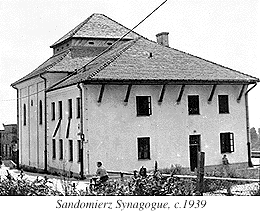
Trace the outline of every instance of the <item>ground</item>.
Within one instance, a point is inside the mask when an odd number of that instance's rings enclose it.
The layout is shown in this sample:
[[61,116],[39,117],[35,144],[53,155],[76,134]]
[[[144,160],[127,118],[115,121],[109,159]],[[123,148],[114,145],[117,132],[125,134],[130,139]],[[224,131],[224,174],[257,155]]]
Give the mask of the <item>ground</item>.
[[[72,184],[76,184],[75,185],[78,190],[87,190],[85,189],[89,187],[90,182],[89,178],[84,180],[78,180],[74,178],[67,178],[46,174],[34,173],[28,172],[24,172],[24,178],[34,181],[37,177],[42,180],[45,176],[49,179],[48,180],[52,182],[51,186],[56,190],[60,191],[60,192],[64,193],[64,184],[68,183]],[[231,190],[233,195],[250,195],[252,190],[257,190],[259,187],[260,180],[259,182],[251,182],[246,184],[240,185],[235,185],[231,187]],[[7,175],[7,169],[11,175],[16,179],[21,172],[21,171],[17,169],[11,169],[3,164],[0,169],[0,178]],[[212,195],[216,196],[217,195],[226,195],[227,191],[226,189],[218,191],[217,191],[213,193],[204,193],[204,195],[208,196]],[[259,161],[260,159],[256,160],[253,160],[253,164],[257,165],[254,170],[257,170],[259,173],[259,180],[260,178],[260,172]]]

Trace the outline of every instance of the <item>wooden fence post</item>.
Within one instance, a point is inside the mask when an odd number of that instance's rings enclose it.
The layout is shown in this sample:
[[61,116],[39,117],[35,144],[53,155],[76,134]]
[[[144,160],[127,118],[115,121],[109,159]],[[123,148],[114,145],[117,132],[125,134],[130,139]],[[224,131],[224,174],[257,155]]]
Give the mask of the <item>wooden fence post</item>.
[[203,195],[204,183],[203,184],[204,180],[204,172],[205,156],[205,152],[199,152],[198,155],[198,165],[197,170],[198,168],[197,173],[197,184],[196,195]]
[[123,174],[124,176],[123,172],[120,172],[121,183],[122,182],[124,181]]
[[157,172],[158,168],[158,164],[156,160],[155,162],[154,171]]

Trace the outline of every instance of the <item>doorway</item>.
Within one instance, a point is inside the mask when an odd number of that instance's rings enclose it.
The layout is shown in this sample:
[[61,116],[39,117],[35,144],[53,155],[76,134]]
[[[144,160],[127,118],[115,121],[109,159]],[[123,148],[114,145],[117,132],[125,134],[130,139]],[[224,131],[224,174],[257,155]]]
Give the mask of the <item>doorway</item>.
[[197,169],[198,161],[198,152],[200,152],[200,144],[201,136],[199,135],[190,135],[189,138],[189,142],[190,158],[190,170],[193,171],[194,171],[196,167]]

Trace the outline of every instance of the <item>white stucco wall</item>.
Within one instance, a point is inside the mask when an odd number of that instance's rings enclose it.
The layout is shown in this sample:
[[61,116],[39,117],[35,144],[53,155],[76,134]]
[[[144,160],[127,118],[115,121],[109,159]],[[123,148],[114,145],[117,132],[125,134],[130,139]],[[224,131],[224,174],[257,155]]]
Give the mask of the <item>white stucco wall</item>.
[[[34,167],[42,169],[44,168],[44,129],[45,131],[44,124],[44,82],[39,80],[34,79],[36,81],[31,81],[26,84],[20,85],[19,92],[19,153],[19,160],[21,165],[25,165],[27,166]],[[40,100],[42,101],[43,123],[39,125],[39,104]],[[24,125],[24,112],[23,108],[25,103],[26,107],[26,125]]]
[[[79,90],[76,85],[73,86],[54,91],[48,92],[47,104],[48,112],[47,118],[48,124],[47,130],[48,136],[47,140],[48,148],[48,167],[65,170],[68,171],[72,171],[76,173],[80,173],[80,165],[78,162],[78,145],[77,140],[79,140],[78,134],[80,131],[80,119],[76,117],[76,98],[81,96]],[[73,113],[71,121],[70,128],[69,136],[70,137],[66,138],[66,134],[68,122],[68,99],[72,99],[72,105]],[[55,137],[53,137],[54,132],[59,119],[58,118],[58,102],[62,100],[63,114],[60,126],[57,133]],[[73,162],[69,161],[69,140],[73,140]],[[60,150],[59,149],[59,139],[63,139],[63,160],[59,159]],[[54,121],[51,118],[51,103],[55,101],[55,113],[56,117]],[[52,157],[53,152],[52,145],[52,139],[56,139],[56,157],[54,160]]]
[[[241,86],[221,85],[217,86],[211,105],[207,102],[212,86],[186,86],[180,104],[176,102],[181,86],[167,85],[163,102],[159,106],[158,101],[162,86],[140,85],[133,85],[128,104],[124,105],[123,101],[127,90],[127,86],[106,86],[101,104],[97,103],[98,98],[101,86],[87,85],[88,126],[88,140],[90,152],[90,173],[95,172],[95,162],[100,159],[108,169],[115,170],[131,170],[140,168],[143,165],[149,168],[154,167],[154,161],[157,160],[160,168],[165,167],[170,167],[171,164],[179,164],[185,167],[189,167],[190,163],[189,156],[189,135],[197,134],[201,134],[201,151],[205,151],[205,165],[211,165],[220,164],[222,156],[220,149],[220,132],[233,132],[235,140],[235,152],[226,155],[231,163],[242,162],[247,162],[246,117],[244,95],[238,104],[236,100],[240,92]],[[147,95],[152,97],[152,115],[148,117],[136,117],[136,95]],[[150,137],[151,160],[138,160],[137,155],[137,137]],[[187,99],[187,95],[199,95],[200,99],[200,115],[188,115]],[[218,94],[223,95],[229,95],[229,102],[230,114],[218,114]]]
[[[84,167],[85,173],[95,173],[96,167],[96,161],[101,160],[107,169],[116,170],[131,170],[138,169],[142,166],[147,166],[150,170],[154,165],[154,161],[158,161],[159,168],[169,167],[173,164],[179,164],[185,167],[190,167],[189,140],[189,135],[201,135],[201,151],[205,152],[205,165],[212,165],[220,164],[222,156],[220,149],[220,132],[230,132],[234,133],[235,151],[227,154],[230,163],[234,163],[247,162],[246,116],[244,95],[239,103],[236,101],[242,86],[234,85],[218,85],[211,103],[208,102],[212,86],[202,86],[198,85],[186,86],[180,104],[175,103],[181,87],[180,85],[167,85],[163,101],[159,106],[158,101],[160,95],[162,86],[158,85],[133,85],[127,105],[123,103],[128,85],[106,85],[101,103],[97,102],[99,96],[101,85],[85,85],[83,92],[83,100],[84,112],[83,116],[85,141],[84,144]],[[77,135],[80,131],[80,119],[76,119],[76,98],[80,96],[79,89],[75,85],[54,91],[48,92],[48,166],[53,168],[64,169],[78,173],[80,170],[80,166],[78,162],[78,148],[77,141],[80,137]],[[147,117],[136,117],[136,96],[143,95],[151,96],[152,102],[152,115]],[[151,160],[138,160],[137,153],[137,137],[150,137],[150,142]],[[200,115],[188,115],[187,95],[199,95],[200,101]],[[229,114],[218,114],[218,95],[229,95]],[[66,138],[68,99],[73,99],[73,116],[71,121],[70,136]],[[63,117],[60,128],[53,139],[53,133],[58,122],[58,101],[63,101]],[[73,162],[68,161],[68,140],[73,140],[74,148],[74,158]],[[64,156],[63,160],[59,160],[59,139],[63,139],[64,149]],[[51,102],[55,102],[56,106],[56,120],[52,121],[50,117],[51,111]],[[56,159],[52,159],[52,140],[56,138]],[[89,150],[89,158],[86,157]]]
[[[45,87],[44,80],[38,76],[18,84],[16,86],[19,92],[19,98],[18,102],[19,110],[18,108],[19,114],[19,163],[26,166],[33,167],[40,169],[44,169],[44,160],[45,138],[45,99],[44,101]],[[44,75],[47,80],[47,86],[60,79],[65,77],[66,73],[60,74],[56,73]],[[39,124],[39,105],[40,99],[42,102],[42,124]],[[24,114],[23,109],[24,103],[26,106],[26,125],[23,124],[23,116]]]

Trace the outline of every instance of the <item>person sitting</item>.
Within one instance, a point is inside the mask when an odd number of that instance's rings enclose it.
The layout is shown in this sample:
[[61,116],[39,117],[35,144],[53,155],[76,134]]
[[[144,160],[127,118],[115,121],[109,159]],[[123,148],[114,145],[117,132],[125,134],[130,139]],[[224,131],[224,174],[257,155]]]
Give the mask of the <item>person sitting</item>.
[[97,177],[98,175],[98,180],[96,182],[97,186],[98,185],[102,183],[105,183],[109,178],[108,174],[106,170],[102,165],[102,162],[100,161],[97,162],[97,168],[98,166],[96,173]]

